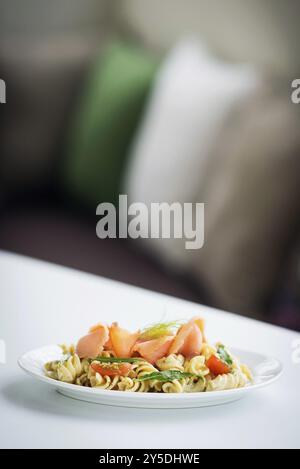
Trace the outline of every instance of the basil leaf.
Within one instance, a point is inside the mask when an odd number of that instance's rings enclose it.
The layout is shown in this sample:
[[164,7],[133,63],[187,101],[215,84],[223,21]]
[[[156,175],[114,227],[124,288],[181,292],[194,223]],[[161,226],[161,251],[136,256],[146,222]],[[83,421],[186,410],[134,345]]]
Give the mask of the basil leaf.
[[164,371],[159,371],[146,374],[139,378],[137,378],[138,381],[155,380],[161,381],[163,382],[167,382],[175,380],[179,380],[183,378],[190,377],[195,377],[196,375],[178,370],[166,370]]
[[107,357],[102,357],[100,356],[90,360],[93,361],[97,361],[103,363],[134,363],[142,361],[145,361],[141,358],[125,358]]
[[226,350],[224,345],[219,345],[217,351],[217,353],[220,359],[228,365],[230,366],[233,365],[233,360],[232,358]]

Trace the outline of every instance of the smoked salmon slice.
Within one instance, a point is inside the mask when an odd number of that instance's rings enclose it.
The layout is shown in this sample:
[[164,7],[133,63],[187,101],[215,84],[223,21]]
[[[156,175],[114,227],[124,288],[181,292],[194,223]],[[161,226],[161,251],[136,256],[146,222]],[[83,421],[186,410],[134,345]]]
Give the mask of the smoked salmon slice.
[[109,338],[107,342],[106,342],[104,346],[104,350],[109,351],[113,351],[113,347],[110,337]]
[[198,323],[199,318],[192,318],[190,321],[182,326],[175,337],[168,354],[181,354],[189,358],[200,354],[203,341],[202,333]]
[[204,342],[206,342],[205,332],[205,322],[203,318],[197,317],[193,318],[193,319],[195,323],[199,328],[202,334],[203,343]]
[[76,351],[77,355],[81,358],[96,358],[103,350],[105,344],[109,339],[109,331],[107,326],[102,324],[98,324],[90,328],[89,333],[81,338],[78,342],[76,347]]
[[134,352],[138,352],[142,357],[150,363],[153,364],[159,359],[164,357],[168,355],[169,349],[173,340],[174,340],[174,336],[165,336],[157,339],[153,339],[145,342],[136,343],[133,349]]
[[140,333],[141,332],[132,333],[118,326],[118,323],[113,323],[109,330],[110,334],[110,342],[112,349],[115,353],[117,357],[123,358],[127,358],[131,357],[132,353],[132,349],[136,342]]

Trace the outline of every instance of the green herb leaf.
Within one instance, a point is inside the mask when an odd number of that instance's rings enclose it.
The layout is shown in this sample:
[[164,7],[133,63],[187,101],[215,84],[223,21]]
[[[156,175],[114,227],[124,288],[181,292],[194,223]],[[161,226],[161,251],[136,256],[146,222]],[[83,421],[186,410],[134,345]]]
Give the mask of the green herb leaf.
[[233,365],[233,360],[232,358],[226,349],[224,345],[219,345],[217,351],[217,353],[220,359],[228,365],[231,366]]
[[183,378],[190,377],[197,377],[194,374],[180,371],[181,370],[166,370],[164,371],[159,371],[146,374],[139,378],[137,378],[138,381],[155,380],[166,382],[183,379]]
[[92,361],[97,361],[103,363],[134,363],[142,361],[144,361],[144,359],[140,358],[124,358],[108,357],[104,357],[99,356],[90,360]]
[[142,331],[139,338],[143,340],[150,340],[159,338],[164,336],[171,335],[181,326],[181,321],[169,321],[171,322],[166,322],[158,323],[151,325],[148,327],[142,330]]

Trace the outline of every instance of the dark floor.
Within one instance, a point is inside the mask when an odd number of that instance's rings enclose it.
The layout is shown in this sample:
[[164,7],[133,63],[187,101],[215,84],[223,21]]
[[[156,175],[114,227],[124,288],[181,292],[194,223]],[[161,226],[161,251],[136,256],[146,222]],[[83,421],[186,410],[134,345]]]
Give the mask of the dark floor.
[[[24,201],[7,205],[0,215],[0,249],[13,252],[80,270],[169,295],[203,304],[214,306],[213,302],[189,277],[176,275],[172,272],[164,270],[159,264],[142,252],[135,249],[136,245],[129,240],[109,239],[102,240],[96,237],[96,216],[92,215],[88,219],[86,210],[74,209],[74,205],[70,207],[66,206],[58,199],[51,203],[41,195]],[[280,288],[277,293],[264,317],[265,321],[300,331],[300,316],[298,300],[289,288]]]
[[165,271],[151,259],[141,252],[135,250],[129,240],[109,239],[102,240],[97,238],[95,230],[96,218],[94,223],[77,214],[67,213],[50,208],[46,210],[27,208],[13,209],[3,214],[1,218],[0,241],[0,249],[22,254],[113,279],[166,294],[198,302],[203,302],[203,296],[190,279],[179,277]]

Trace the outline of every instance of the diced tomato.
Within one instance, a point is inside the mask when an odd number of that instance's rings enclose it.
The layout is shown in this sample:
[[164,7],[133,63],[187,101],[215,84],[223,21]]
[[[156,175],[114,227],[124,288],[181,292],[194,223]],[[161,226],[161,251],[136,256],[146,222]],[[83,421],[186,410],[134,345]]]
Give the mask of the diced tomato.
[[127,376],[131,370],[132,369],[131,364],[127,363],[123,363],[112,366],[103,366],[99,363],[92,363],[91,366],[94,371],[102,375],[103,376]]
[[218,358],[217,356],[213,355],[207,360],[207,366],[212,373],[217,376],[218,375],[226,374],[230,373],[231,370],[229,366]]

